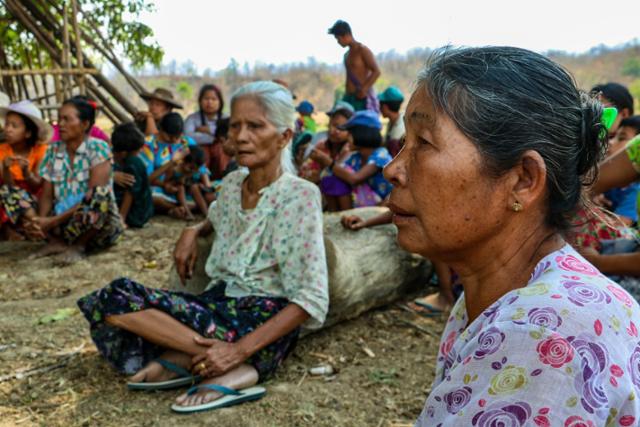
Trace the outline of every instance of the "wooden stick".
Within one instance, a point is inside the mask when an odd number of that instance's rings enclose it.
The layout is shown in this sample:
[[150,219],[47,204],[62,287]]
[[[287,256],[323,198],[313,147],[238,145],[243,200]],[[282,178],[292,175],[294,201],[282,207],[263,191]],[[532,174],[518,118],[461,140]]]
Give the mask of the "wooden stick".
[[75,349],[70,352],[60,355],[63,360],[57,363],[47,365],[33,368],[29,369],[18,370],[10,374],[0,376],[0,383],[14,379],[22,379],[27,377],[61,368],[67,365],[70,360],[74,357],[82,352],[84,345],[83,345]]
[[63,75],[65,74],[70,75],[97,74],[101,72],[97,69],[91,68],[84,68],[80,69],[76,68],[67,69],[63,68],[57,68],[55,69],[17,69],[13,70],[5,69],[0,69],[0,76],[44,75],[52,75],[56,74]]
[[428,329],[414,323],[413,322],[401,319],[397,319],[397,322],[404,325],[411,327],[421,332],[433,337],[437,339],[440,339],[439,335]]
[[[71,0],[72,8],[72,25],[74,33],[74,37],[76,46],[76,62],[78,67],[82,70],[83,64],[83,55],[81,47],[80,31],[77,20],[78,9],[77,0]],[[76,79],[81,94],[86,94],[84,72],[76,77]]]
[[69,69],[63,68],[58,68],[56,69],[16,69],[12,70],[6,69],[0,69],[0,76],[8,76],[53,75],[57,74],[62,75],[72,75],[97,74],[101,71],[93,68],[73,68]]
[[[64,0],[63,9],[63,64],[66,69],[71,69],[70,46],[70,41],[68,25],[68,5],[66,0]],[[65,98],[71,97],[71,83],[69,75],[63,73],[63,80],[65,84]]]

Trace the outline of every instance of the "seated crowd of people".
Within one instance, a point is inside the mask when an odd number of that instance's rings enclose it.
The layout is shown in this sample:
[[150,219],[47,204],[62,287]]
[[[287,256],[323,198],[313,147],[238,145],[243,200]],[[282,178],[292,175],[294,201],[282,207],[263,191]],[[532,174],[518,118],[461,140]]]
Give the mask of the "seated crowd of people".
[[[404,118],[402,91],[391,85],[371,101],[345,96],[328,110],[328,128],[323,131],[313,105],[305,99],[294,108],[292,92],[276,81],[258,81],[241,86],[231,97],[229,118],[224,115],[224,95],[211,83],[200,88],[197,111],[184,118],[174,110],[183,109],[169,90],[160,88],[143,96],[149,107],[131,122],[117,125],[109,137],[95,124],[99,106],[87,96],[77,95],[62,103],[55,126],[46,123],[37,107],[27,99],[0,108],[3,125],[0,147],[0,228],[3,238],[47,241],[37,255],[61,254],[66,263],[116,243],[126,227],[141,228],[157,213],[189,221],[202,214],[204,220],[184,228],[174,251],[177,273],[183,282],[192,276],[197,255],[196,238],[217,232],[205,268],[211,282],[200,295],[149,288],[129,278],[120,278],[78,300],[100,353],[119,371],[130,375],[129,389],[156,390],[198,384],[179,396],[171,409],[178,412],[195,412],[260,398],[266,389],[255,385],[269,377],[295,346],[301,327],[320,328],[330,308],[322,213],[369,206],[389,206],[385,212],[366,220],[352,213],[341,218],[344,227],[351,230],[395,222],[401,248],[433,260],[439,292],[410,304],[407,308],[427,317],[453,311],[448,320],[438,356],[436,380],[417,425],[456,424],[491,425],[495,414],[526,420],[537,410],[537,426],[554,416],[568,420],[620,418],[621,425],[640,413],[635,393],[640,389],[640,344],[635,323],[640,315],[640,248],[637,229],[640,194],[640,124],[630,92],[617,82],[594,86],[590,96],[580,93],[568,73],[547,58],[526,50],[502,47],[436,52],[421,74]],[[553,380],[561,393],[579,393],[567,408],[531,399],[545,393]],[[609,148],[597,174],[599,150]],[[503,81],[511,81],[519,90],[512,92]],[[615,413],[605,410],[608,403],[618,406]],[[388,122],[384,136],[381,115]]]

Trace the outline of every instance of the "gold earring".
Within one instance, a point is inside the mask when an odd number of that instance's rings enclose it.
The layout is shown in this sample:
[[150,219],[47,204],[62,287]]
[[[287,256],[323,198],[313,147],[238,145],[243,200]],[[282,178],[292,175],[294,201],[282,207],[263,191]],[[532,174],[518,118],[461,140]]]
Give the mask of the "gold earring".
[[520,202],[516,201],[512,204],[512,206],[511,207],[514,212],[519,212],[523,210],[523,206]]

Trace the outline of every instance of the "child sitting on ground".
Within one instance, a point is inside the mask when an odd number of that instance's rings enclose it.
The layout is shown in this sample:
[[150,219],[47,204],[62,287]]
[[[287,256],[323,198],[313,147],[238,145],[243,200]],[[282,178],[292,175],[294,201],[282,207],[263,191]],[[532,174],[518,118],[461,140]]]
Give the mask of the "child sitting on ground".
[[206,216],[208,212],[208,201],[203,194],[203,189],[208,189],[212,187],[209,178],[206,174],[201,173],[201,167],[205,162],[205,156],[203,150],[197,146],[190,146],[185,157],[172,168],[166,172],[163,188],[166,193],[175,196],[178,202],[180,207],[184,212],[184,216],[186,220],[193,220],[194,218],[187,200],[187,195],[191,195],[200,212]]
[[120,214],[125,226],[137,228],[143,227],[153,215],[154,211],[151,191],[145,164],[138,155],[145,142],[145,137],[133,122],[116,126],[111,137],[114,160],[114,172],[122,172],[133,176],[133,185],[125,187],[114,183],[114,191]]
[[392,185],[384,178],[382,170],[392,159],[387,149],[382,147],[381,124],[377,113],[368,110],[356,112],[344,125],[339,126],[339,129],[348,130],[354,151],[350,153],[346,151],[343,157],[336,161],[327,154],[316,148],[311,152],[311,158],[322,166],[327,168],[338,178],[352,187],[353,207],[375,206],[380,205],[391,191]]

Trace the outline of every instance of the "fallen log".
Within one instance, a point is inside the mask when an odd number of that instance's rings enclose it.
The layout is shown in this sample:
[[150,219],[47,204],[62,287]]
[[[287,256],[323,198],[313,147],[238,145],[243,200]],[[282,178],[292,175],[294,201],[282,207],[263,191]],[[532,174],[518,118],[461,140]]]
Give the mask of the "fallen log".
[[[340,214],[325,214],[324,219],[325,244],[329,276],[330,308],[324,327],[357,317],[368,310],[388,304],[425,284],[432,271],[431,263],[423,258],[406,252],[399,248],[396,242],[396,228],[392,225],[385,225],[361,230],[357,232],[346,230],[340,225]],[[180,289],[197,294],[202,292],[210,282],[204,271],[204,266],[213,240],[212,236],[198,241],[198,258],[193,278],[187,282],[186,288],[181,285],[174,268],[170,273],[169,288]],[[365,208],[346,212],[367,218],[382,212],[381,208]]]

